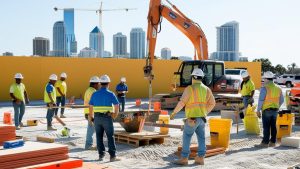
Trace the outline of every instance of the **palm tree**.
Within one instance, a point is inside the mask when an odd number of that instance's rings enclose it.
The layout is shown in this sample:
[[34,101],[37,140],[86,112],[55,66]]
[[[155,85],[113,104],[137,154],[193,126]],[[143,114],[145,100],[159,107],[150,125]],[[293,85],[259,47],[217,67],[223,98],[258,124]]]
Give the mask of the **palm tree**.
[[293,75],[295,72],[295,68],[297,67],[296,63],[292,63],[291,65],[292,73]]

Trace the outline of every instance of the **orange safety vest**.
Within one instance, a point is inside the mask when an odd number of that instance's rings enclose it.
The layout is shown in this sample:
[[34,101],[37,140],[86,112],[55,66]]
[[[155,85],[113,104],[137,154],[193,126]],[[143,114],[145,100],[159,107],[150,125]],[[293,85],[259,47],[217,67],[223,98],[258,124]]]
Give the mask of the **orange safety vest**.
[[191,94],[190,98],[189,98],[188,102],[185,107],[185,111],[186,115],[187,118],[206,117],[207,111],[207,102],[206,98],[207,94],[207,86],[206,86],[202,83],[196,83],[189,86],[188,85],[188,90],[190,90]]
[[267,84],[266,83],[265,87],[267,91],[267,92],[263,105],[262,110],[265,110],[269,108],[274,108],[279,109],[279,104],[281,92],[282,92],[280,87],[272,82],[271,82]]

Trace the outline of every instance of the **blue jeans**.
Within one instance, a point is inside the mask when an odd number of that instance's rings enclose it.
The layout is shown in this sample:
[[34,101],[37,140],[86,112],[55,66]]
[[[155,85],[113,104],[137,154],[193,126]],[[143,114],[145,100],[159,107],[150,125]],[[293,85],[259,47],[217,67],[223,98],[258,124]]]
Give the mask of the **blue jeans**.
[[[52,121],[55,111],[55,109],[54,108],[50,109],[48,108],[47,111],[47,116],[46,114],[47,121],[47,125],[48,127],[52,126]],[[47,107],[49,107],[48,103],[47,106]]]
[[183,136],[183,143],[181,157],[184,158],[188,158],[190,153],[190,151],[191,139],[194,133],[196,133],[198,142],[198,156],[200,157],[204,157],[206,152],[205,133],[205,125],[204,121],[200,118],[196,118],[196,123],[194,127],[189,126],[187,122],[187,119],[184,125]]
[[246,109],[250,103],[249,104],[249,99],[252,97],[249,96],[243,96],[243,103],[244,109]]
[[94,118],[94,122],[96,134],[97,146],[98,151],[99,155],[100,156],[105,154],[105,147],[103,141],[104,131],[106,135],[108,140],[108,151],[111,157],[115,157],[116,155],[116,148],[114,135],[114,131],[113,120],[111,116],[103,114],[104,113],[95,113]]
[[[62,105],[60,106],[65,106],[65,104],[66,98],[62,96],[60,97],[56,97],[56,105],[58,106]],[[64,110],[66,109],[62,108],[61,109],[61,115],[65,114],[64,113]],[[59,114],[58,113],[58,109],[59,108],[55,109],[55,115]]]
[[14,102],[13,101],[14,115],[14,120],[16,128],[18,126],[19,126],[22,121],[23,116],[25,112],[25,106],[24,102],[18,103],[18,104]]
[[[269,144],[269,142],[276,143],[276,136],[277,134],[276,123],[278,112],[279,111],[271,110],[264,110],[262,114],[263,132],[263,138],[262,143]],[[271,134],[271,138],[270,140],[270,136]]]
[[[95,128],[92,124],[91,126],[88,122],[87,127],[87,132],[86,136],[85,149],[90,149],[88,148],[92,147],[93,143],[93,136],[95,132]],[[85,118],[88,119],[88,115],[85,115]]]
[[118,97],[118,100],[120,104],[119,103],[120,109],[119,107],[120,112],[124,112],[126,99],[125,97]]

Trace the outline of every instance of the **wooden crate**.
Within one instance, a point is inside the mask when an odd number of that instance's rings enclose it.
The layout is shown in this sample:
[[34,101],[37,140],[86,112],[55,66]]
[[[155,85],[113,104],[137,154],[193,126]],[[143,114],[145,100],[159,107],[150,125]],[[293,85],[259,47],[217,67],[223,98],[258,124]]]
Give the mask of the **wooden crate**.
[[115,134],[115,138],[116,142],[131,145],[136,147],[148,145],[155,144],[163,144],[166,137],[169,137],[169,135],[164,135],[154,132],[145,132],[145,131],[138,133],[130,133],[123,131],[125,132],[116,132]]

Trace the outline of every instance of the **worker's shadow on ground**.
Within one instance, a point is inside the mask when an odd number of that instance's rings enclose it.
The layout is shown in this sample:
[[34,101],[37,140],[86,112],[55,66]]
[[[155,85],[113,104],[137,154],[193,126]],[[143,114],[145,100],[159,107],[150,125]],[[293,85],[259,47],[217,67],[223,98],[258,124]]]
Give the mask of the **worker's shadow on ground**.
[[[162,158],[163,160],[168,162],[167,165],[168,166],[162,167],[152,168],[155,169],[163,169],[178,168],[186,167],[187,168],[200,168],[202,167],[193,163],[189,162],[189,165],[187,166],[183,166],[175,164],[174,162],[179,159],[175,154],[171,154],[167,157],[164,157]],[[191,159],[189,159],[189,161],[194,161]]]

